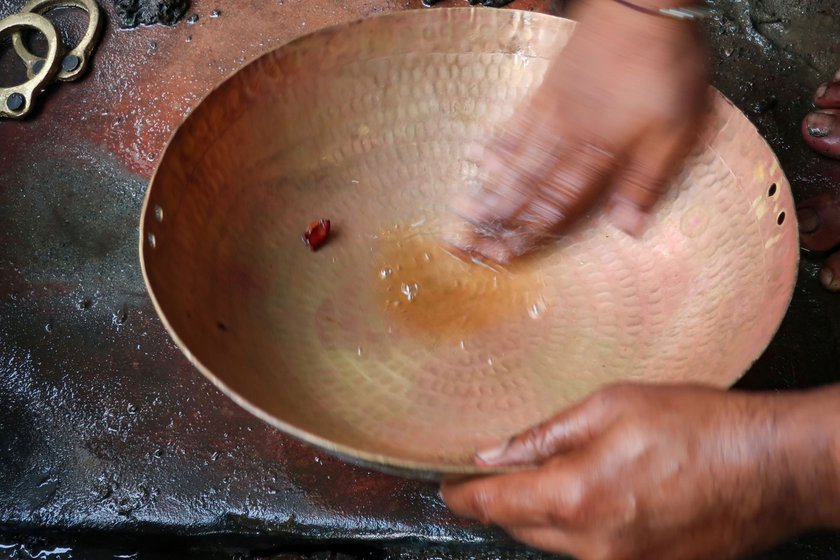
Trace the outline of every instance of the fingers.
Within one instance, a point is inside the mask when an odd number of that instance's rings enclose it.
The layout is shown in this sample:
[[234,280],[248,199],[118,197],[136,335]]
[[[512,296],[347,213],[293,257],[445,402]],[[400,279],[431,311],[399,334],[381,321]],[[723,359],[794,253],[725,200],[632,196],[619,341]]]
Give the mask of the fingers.
[[569,145],[552,159],[553,166],[540,180],[538,188],[527,204],[512,221],[518,224],[519,229],[526,231],[536,238],[544,238],[577,219],[600,195],[617,165],[616,158],[611,150],[603,146],[605,142],[585,142],[578,138],[572,137]]
[[484,523],[505,526],[533,526],[562,523],[564,518],[570,518],[581,499],[581,486],[580,475],[573,476],[575,459],[570,459],[567,465],[553,464],[551,469],[540,469],[454,482],[444,483],[441,488],[441,494],[448,507],[458,515],[478,520]]
[[459,198],[454,202],[452,208],[455,213],[479,229],[505,224],[510,217],[516,215],[527,202],[531,195],[530,190],[532,181],[525,165],[515,157],[514,152],[518,149],[515,144],[516,139],[507,135],[489,147],[473,146],[468,149],[468,158],[480,164],[484,181],[478,191]]
[[608,212],[611,220],[615,226],[634,237],[642,234],[648,221],[649,212],[667,190],[672,174],[696,141],[690,126],[680,133],[654,134],[646,135],[640,145],[635,148],[624,168],[619,171],[615,188],[609,203]]
[[556,454],[569,452],[586,444],[605,429],[611,417],[611,411],[605,407],[601,393],[596,394],[567,409],[540,425],[528,430],[497,447],[477,452],[477,460],[483,464],[498,466],[520,464],[539,463]]
[[599,195],[616,167],[616,161],[611,152],[591,143],[577,142],[572,138],[572,144],[567,149],[557,146],[552,152],[540,144],[518,148],[517,153],[526,154],[521,162],[505,164],[520,166],[526,163],[538,173],[504,172],[498,160],[490,158],[486,172],[488,182],[477,195],[455,205],[454,210],[477,228],[473,235],[462,237],[458,242],[462,250],[479,254],[496,262],[505,263],[532,250],[560,228],[578,218]]
[[534,195],[540,177],[544,175],[551,164],[559,142],[564,136],[561,130],[549,128],[534,119],[545,113],[536,101],[531,100],[506,127],[485,146],[474,144],[467,149],[467,157],[481,165],[484,183],[478,193],[459,199],[454,206],[456,213],[480,229],[497,224],[505,225],[511,219],[516,216]]

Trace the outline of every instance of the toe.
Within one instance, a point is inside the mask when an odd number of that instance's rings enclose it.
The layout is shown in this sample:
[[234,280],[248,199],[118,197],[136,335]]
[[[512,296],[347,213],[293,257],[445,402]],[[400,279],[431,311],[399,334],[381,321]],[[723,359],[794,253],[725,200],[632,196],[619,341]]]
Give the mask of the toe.
[[797,216],[799,225],[801,244],[807,250],[821,253],[830,251],[840,245],[840,195],[832,193],[825,194],[809,199],[797,205]]
[[803,137],[808,145],[817,152],[827,156],[840,159],[840,109],[822,109],[808,114],[803,121],[802,126]]
[[828,290],[834,292],[840,291],[840,252],[837,252],[828,257],[825,262],[819,276],[821,284]]
[[816,92],[814,101],[817,107],[822,108],[840,108],[840,81],[834,81],[825,83],[819,86]]

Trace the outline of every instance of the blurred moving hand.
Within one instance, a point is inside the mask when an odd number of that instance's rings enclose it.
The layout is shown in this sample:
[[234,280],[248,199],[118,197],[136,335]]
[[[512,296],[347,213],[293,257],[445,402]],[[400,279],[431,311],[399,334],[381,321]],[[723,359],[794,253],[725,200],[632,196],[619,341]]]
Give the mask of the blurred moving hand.
[[647,214],[665,190],[671,176],[694,145],[705,113],[709,89],[706,82],[707,49],[697,24],[639,12],[617,2],[589,0],[574,17],[580,23],[571,41],[547,72],[543,83],[499,133],[483,146],[475,146],[470,155],[482,168],[486,181],[478,192],[454,202],[453,210],[472,225],[468,233],[449,241],[462,250],[503,264],[527,252],[586,212],[604,194],[613,224],[632,235],[643,233]]

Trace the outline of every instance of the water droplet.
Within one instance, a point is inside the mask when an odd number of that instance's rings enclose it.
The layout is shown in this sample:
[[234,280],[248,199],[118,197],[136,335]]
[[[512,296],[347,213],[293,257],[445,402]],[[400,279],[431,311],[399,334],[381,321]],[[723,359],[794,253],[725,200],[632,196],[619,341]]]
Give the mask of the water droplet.
[[539,318],[543,314],[547,307],[544,300],[541,296],[536,302],[529,307],[528,311],[529,317],[535,320]]
[[154,212],[155,218],[160,224],[163,220],[163,211],[162,207],[158,205],[154,207]]
[[360,358],[361,357],[363,353],[363,349],[361,347],[357,347],[357,354]]
[[134,414],[137,412],[137,408],[135,405],[131,404],[129,404],[127,408],[128,413],[133,415]]
[[210,15],[211,18],[216,18],[220,17],[221,13],[221,10],[217,9],[216,9],[212,11]]
[[381,270],[379,274],[381,279],[386,279],[390,277],[393,273],[392,269],[388,267],[386,267]]
[[153,454],[156,458],[160,458],[162,457],[164,453],[163,449],[159,448],[153,452]]
[[402,283],[401,288],[401,292],[405,295],[406,299],[410,302],[415,300],[420,290],[419,284],[415,283],[407,284],[409,283]]
[[53,325],[51,321],[50,321],[46,323],[44,328],[47,333],[51,333],[53,329]]
[[432,259],[432,257],[430,253],[426,252],[427,253],[424,253],[423,257],[426,262],[430,262]]
[[465,341],[463,340],[461,340],[459,345],[461,349],[461,350],[465,350]]
[[492,357],[489,357],[487,361],[488,365],[492,367],[494,365],[494,361]]

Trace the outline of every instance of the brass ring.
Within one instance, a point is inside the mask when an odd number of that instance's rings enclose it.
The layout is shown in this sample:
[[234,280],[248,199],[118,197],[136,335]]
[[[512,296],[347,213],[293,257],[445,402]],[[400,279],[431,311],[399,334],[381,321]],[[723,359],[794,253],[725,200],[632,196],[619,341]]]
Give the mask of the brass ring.
[[[21,13],[33,13],[42,15],[53,9],[63,7],[72,7],[86,11],[89,18],[87,30],[78,45],[66,53],[61,62],[61,67],[57,75],[58,81],[72,81],[79,77],[85,69],[89,58],[95,46],[97,38],[101,30],[102,22],[98,5],[95,0],[31,0],[22,8]],[[29,77],[33,77],[42,58],[30,52],[25,45],[20,33],[15,33],[13,40],[14,49],[26,65]]]
[[38,30],[47,38],[48,48],[48,53],[41,68],[25,82],[17,86],[0,88],[0,117],[22,118],[31,110],[33,100],[43,85],[54,76],[58,70],[59,39],[56,31],[50,21],[40,15],[32,13],[20,13],[8,17],[0,21],[0,38],[27,28],[32,28]]

